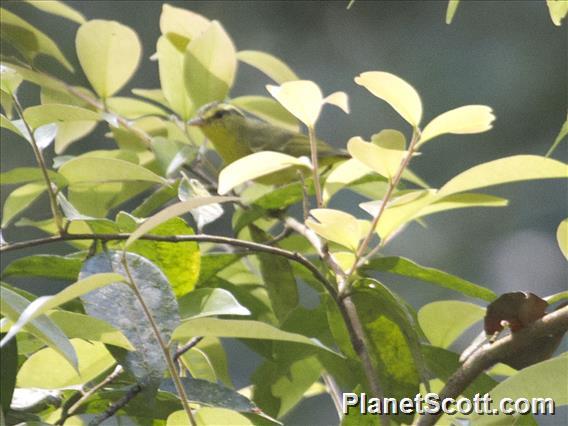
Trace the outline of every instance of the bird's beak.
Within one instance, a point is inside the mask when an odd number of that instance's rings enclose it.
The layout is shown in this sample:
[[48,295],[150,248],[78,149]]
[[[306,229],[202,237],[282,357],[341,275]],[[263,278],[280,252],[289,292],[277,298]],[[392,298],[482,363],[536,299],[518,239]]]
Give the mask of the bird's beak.
[[200,116],[196,116],[188,121],[187,124],[191,126],[202,126],[205,124],[205,120],[201,117]]

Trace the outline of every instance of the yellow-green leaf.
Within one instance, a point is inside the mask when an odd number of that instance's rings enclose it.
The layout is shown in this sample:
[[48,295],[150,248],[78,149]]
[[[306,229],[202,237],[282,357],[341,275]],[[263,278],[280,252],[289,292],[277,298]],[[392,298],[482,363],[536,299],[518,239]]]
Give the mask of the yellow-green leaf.
[[165,3],[162,8],[162,12],[160,16],[160,30],[163,35],[176,34],[187,39],[188,41],[196,37],[206,30],[210,24],[209,20],[201,15],[186,9],[175,7]]
[[286,109],[308,127],[314,127],[321,111],[323,100],[323,96],[321,90],[317,84],[312,81],[304,80],[285,82],[280,86],[269,85],[265,86],[272,96]]
[[311,209],[310,214],[315,220],[310,218],[306,221],[306,225],[320,236],[328,240],[339,244],[353,251],[357,249],[362,233],[359,221],[353,216],[340,210],[328,209]]
[[365,72],[355,78],[355,82],[368,90],[374,95],[389,103],[394,110],[404,119],[415,128],[419,126],[422,116],[422,104],[419,95],[411,85],[399,77],[390,73],[377,71]]
[[159,70],[160,83],[163,94],[170,108],[184,120],[188,120],[193,115],[195,108],[193,103],[187,94],[185,89],[184,82],[185,78],[182,72],[184,61],[184,54],[177,49],[167,37],[162,36],[158,39],[157,46],[157,51]]
[[297,119],[279,103],[272,98],[261,96],[241,96],[231,100],[231,104],[235,105],[244,110],[268,122],[277,126],[282,127],[295,132],[299,132],[299,124]]
[[518,155],[503,158],[485,163],[475,166],[456,176],[446,183],[439,191],[439,196],[445,196],[456,193],[508,183],[529,180],[559,178],[568,178],[568,165],[559,161],[539,156],[529,155]]
[[210,197],[195,197],[183,202],[177,203],[166,208],[149,218],[134,232],[130,236],[126,242],[125,249],[135,241],[159,225],[174,217],[180,216],[191,211],[192,210],[205,205],[233,201],[238,201],[237,197],[208,196]]
[[4,128],[11,131],[17,135],[25,138],[20,131],[7,117],[2,114],[0,114],[0,127]]
[[341,91],[337,91],[327,96],[323,101],[323,103],[333,105],[341,109],[346,113],[349,114],[350,110],[349,105],[348,96],[345,92]]
[[69,122],[62,122],[57,124],[57,132],[55,142],[55,152],[59,154],[63,153],[71,144],[81,139],[91,133],[97,125],[97,121],[71,121]]
[[[391,131],[384,131],[372,137],[375,143],[365,142],[361,137],[354,137],[349,140],[347,147],[351,156],[376,172],[390,180],[394,177],[399,168],[402,161],[407,152],[403,149],[391,149],[397,147],[397,143],[401,140],[395,132]],[[404,144],[404,137],[402,141]]]
[[29,107],[24,112],[24,118],[29,125],[34,129],[46,124],[63,122],[86,121],[97,121],[101,119],[100,114],[91,110],[71,105],[50,103],[48,104],[38,105]]
[[73,71],[73,67],[67,60],[54,41],[45,34],[37,29],[26,21],[14,14],[4,9],[0,9],[0,18],[2,39],[11,43],[24,55],[32,61],[38,54],[43,54],[51,56],[54,58],[70,71]]
[[16,216],[27,208],[42,194],[46,191],[46,184],[42,181],[37,182],[32,182],[19,187],[11,192],[6,199],[3,206],[2,223],[2,228],[6,227]]
[[183,70],[185,78],[185,87],[187,94],[196,106],[199,107],[211,101],[222,100],[226,98],[234,82],[237,66],[236,50],[232,40],[219,22],[213,21],[205,32],[194,38],[187,46]]
[[452,22],[456,12],[459,5],[459,0],[449,0],[448,3],[446,14],[446,24],[451,24],[451,21]]
[[355,181],[372,172],[372,169],[368,167],[354,158],[353,158],[341,163],[330,172],[325,182],[323,190],[323,200],[326,204],[335,193],[350,183]]
[[87,183],[92,184],[106,182],[138,181],[151,182],[162,184],[167,183],[164,179],[147,169],[139,165],[124,160],[109,158],[101,158],[89,156],[81,156],[68,161],[60,168],[60,172],[68,181],[70,185],[75,185],[81,183]]
[[331,253],[331,256],[334,260],[345,273],[347,273],[351,270],[355,263],[356,259],[354,252],[340,251]]
[[281,84],[288,81],[299,80],[299,77],[280,59],[270,54],[261,51],[247,50],[245,51],[241,51],[237,53],[237,59],[261,71],[277,83]]
[[546,157],[549,157],[554,151],[560,143],[568,134],[568,115],[567,113],[567,117],[560,130],[552,145],[546,154]]
[[453,134],[471,134],[484,132],[492,129],[492,123],[495,118],[490,107],[482,105],[467,105],[446,112],[433,119],[424,129],[422,132],[418,146],[422,145],[423,143],[440,135],[448,133]]
[[559,247],[563,254],[568,261],[568,218],[563,220],[560,224],[557,229],[557,239]]
[[551,19],[556,26],[560,26],[562,24],[562,20],[567,16],[568,12],[568,1],[564,0],[548,0],[546,1]]
[[23,78],[16,70],[7,65],[0,65],[0,87],[3,92],[8,95],[9,99],[13,95],[15,95],[17,89],[22,82]]
[[23,388],[55,389],[84,384],[96,378],[114,365],[116,361],[102,342],[90,342],[80,339],[72,339],[71,343],[77,354],[79,365],[78,371],[74,370],[64,359],[61,355],[50,348],[43,349],[30,356],[20,368],[17,378],[17,386]]
[[142,48],[138,36],[134,30],[116,21],[98,20],[92,20],[82,25],[77,32],[76,39],[76,48],[79,61],[84,72],[97,94],[103,98],[110,97],[120,90],[129,80],[137,69],[141,56]]
[[165,110],[153,104],[138,99],[125,97],[112,97],[107,99],[106,104],[110,111],[117,113],[119,115],[128,119],[136,119],[145,116],[151,115],[166,116],[167,114]]
[[285,169],[292,167],[298,167],[309,168],[309,166],[301,159],[282,153],[270,151],[261,151],[244,157],[226,166],[219,174],[219,184],[218,193],[222,195],[227,193],[232,189],[248,181]]
[[26,0],[26,2],[35,7],[47,13],[53,14],[67,19],[82,25],[86,21],[83,15],[63,2],[54,0]]

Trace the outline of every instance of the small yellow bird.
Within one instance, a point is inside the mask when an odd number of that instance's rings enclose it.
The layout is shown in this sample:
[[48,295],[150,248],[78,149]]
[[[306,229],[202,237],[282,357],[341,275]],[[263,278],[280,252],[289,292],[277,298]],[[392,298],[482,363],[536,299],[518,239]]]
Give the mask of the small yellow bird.
[[[310,157],[310,145],[309,138],[304,134],[293,132],[265,122],[249,117],[236,107],[228,103],[222,102],[212,102],[201,107],[197,112],[196,116],[187,123],[190,125],[199,126],[205,135],[209,139],[224,162],[229,164],[243,157],[259,151],[274,151],[284,153],[296,157],[305,156]],[[320,165],[326,166],[334,163],[339,160],[349,158],[347,152],[336,149],[323,142],[318,140],[317,145]]]

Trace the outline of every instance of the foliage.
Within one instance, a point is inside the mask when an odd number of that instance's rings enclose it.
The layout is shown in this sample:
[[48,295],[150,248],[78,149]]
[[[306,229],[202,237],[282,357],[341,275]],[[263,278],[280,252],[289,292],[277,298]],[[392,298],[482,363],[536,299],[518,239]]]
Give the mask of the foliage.
[[[467,105],[451,109],[423,125],[424,107],[417,89],[400,77],[386,71],[367,71],[354,78],[358,85],[389,105],[409,124],[409,138],[400,130],[382,129],[367,140],[354,135],[332,165],[318,166],[316,127],[323,106],[330,103],[349,114],[348,95],[340,90],[325,97],[316,82],[301,79],[280,59],[261,51],[238,50],[221,23],[182,8],[164,4],[155,54],[161,87],[132,90],[133,96],[118,96],[138,69],[143,49],[135,30],[115,21],[89,20],[62,2],[28,2],[34,6],[79,25],[75,40],[76,55],[90,87],[78,87],[42,70],[36,58],[46,55],[71,72],[73,66],[49,36],[7,10],[2,10],[2,37],[14,49],[1,58],[1,126],[29,144],[38,165],[3,171],[1,185],[12,186],[3,208],[2,228],[32,226],[49,236],[32,242],[1,242],[3,251],[60,241],[67,244],[68,255],[41,254],[19,258],[5,268],[2,277],[44,277],[71,283],[58,294],[38,298],[2,282],[2,416],[9,424],[24,421],[64,424],[68,422],[99,424],[108,416],[129,424],[218,424],[220,420],[242,424],[274,424],[302,400],[316,393],[359,390],[407,398],[437,379],[445,382],[459,363],[450,345],[485,315],[485,305],[497,297],[491,290],[446,272],[423,266],[403,257],[382,257],[379,252],[411,223],[437,213],[463,208],[507,206],[506,199],[476,192],[492,186],[530,180],[568,178],[566,164],[544,156],[518,155],[482,163],[462,172],[437,189],[431,187],[408,168],[425,143],[445,134],[460,135],[490,131],[495,117],[489,105]],[[189,124],[203,105],[224,100],[282,132],[307,128],[310,159],[268,149],[255,152],[222,166],[200,129]],[[558,395],[557,404],[567,404],[562,381],[553,373],[566,366],[563,356],[521,370],[500,384],[483,374],[462,394],[471,395],[473,389],[527,397],[542,389]],[[417,312],[389,287],[373,278],[378,273],[401,275],[446,288],[483,304],[438,300]],[[252,379],[254,390],[233,388],[221,339],[240,339],[263,359]],[[241,62],[256,68],[277,84],[266,84],[267,96],[229,97]],[[65,154],[71,144],[78,143],[96,128],[105,128],[116,145],[114,149],[93,150],[74,156]],[[353,191],[365,196],[360,217],[327,206],[340,191]],[[202,228],[222,217],[232,218],[233,237],[201,234]],[[46,194],[52,216],[39,221],[19,218]],[[41,104],[23,107],[18,96],[20,85],[39,89]],[[300,287],[306,283],[316,290],[319,302],[311,311],[302,306]],[[34,387],[47,390],[38,403],[9,406],[12,393],[29,403]],[[567,257],[567,220],[558,226],[558,244]],[[562,19],[559,2],[547,1],[555,24]],[[304,207],[305,219],[298,222],[289,211],[296,205]],[[44,152],[53,148],[58,155],[52,166],[45,163]],[[412,423],[412,416],[394,416],[393,423]],[[451,20],[459,2],[450,1],[447,20]],[[566,134],[564,125],[551,151]]]

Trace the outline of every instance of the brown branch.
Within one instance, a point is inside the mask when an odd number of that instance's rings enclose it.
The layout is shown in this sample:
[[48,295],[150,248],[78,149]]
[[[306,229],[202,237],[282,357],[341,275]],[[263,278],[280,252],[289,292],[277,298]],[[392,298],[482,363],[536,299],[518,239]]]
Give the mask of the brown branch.
[[199,336],[191,339],[184,345],[179,348],[176,352],[173,357],[174,362],[178,360],[181,355],[182,355],[189,350],[194,347],[202,341],[204,337],[203,336]]
[[[173,235],[169,236],[157,235],[145,235],[139,238],[145,240],[174,243],[189,242],[208,242],[228,245],[242,248],[252,251],[263,252],[284,257],[301,264],[309,270],[317,280],[321,282],[329,293],[334,297],[337,293],[335,289],[316,266],[300,253],[294,252],[264,244],[246,241],[227,237],[202,234],[194,235]],[[43,238],[2,245],[0,247],[0,252],[5,252],[43,245],[63,241],[96,240],[105,242],[110,241],[126,240],[130,237],[130,233],[106,234],[74,234],[66,233],[61,235],[55,235]]]
[[136,396],[140,393],[143,389],[142,385],[136,384],[130,388],[128,392],[120,399],[111,405],[106,411],[89,422],[88,426],[96,426],[102,423],[107,419],[113,417],[116,413],[119,410],[125,406]]
[[[496,364],[521,351],[531,351],[536,339],[550,335],[556,335],[564,333],[568,330],[568,305],[541,318],[528,327],[498,340],[494,343],[485,344],[468,358],[448,380],[445,386],[439,395],[440,399],[449,398],[456,398],[482,373]],[[433,425],[438,421],[440,414],[423,414],[418,421],[417,426],[428,426]]]

